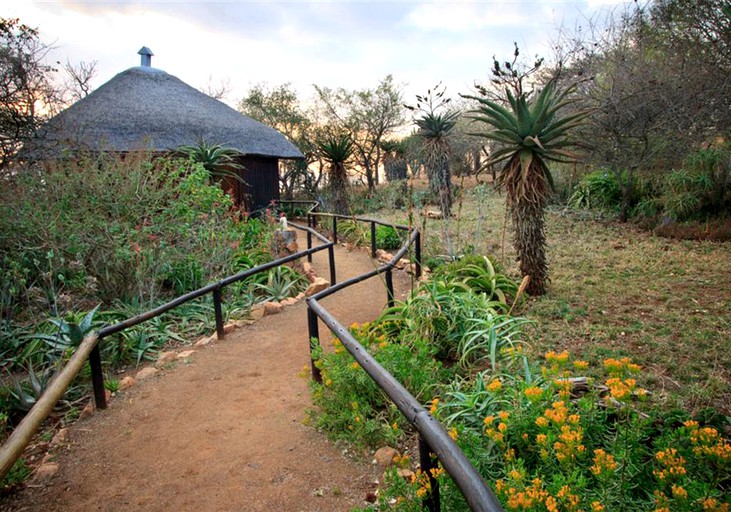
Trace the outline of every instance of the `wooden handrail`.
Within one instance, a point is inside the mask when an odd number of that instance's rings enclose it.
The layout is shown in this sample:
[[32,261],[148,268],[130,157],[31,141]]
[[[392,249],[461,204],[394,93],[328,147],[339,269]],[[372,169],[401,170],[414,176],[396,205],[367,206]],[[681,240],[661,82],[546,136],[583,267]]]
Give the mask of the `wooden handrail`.
[[82,369],[90,353],[96,346],[98,339],[98,334],[94,333],[85,337],[79,346],[61,371],[54,379],[42,395],[0,449],[0,481],[5,478],[12,468],[15,462],[21,455],[39,428],[65,393],[68,387]]

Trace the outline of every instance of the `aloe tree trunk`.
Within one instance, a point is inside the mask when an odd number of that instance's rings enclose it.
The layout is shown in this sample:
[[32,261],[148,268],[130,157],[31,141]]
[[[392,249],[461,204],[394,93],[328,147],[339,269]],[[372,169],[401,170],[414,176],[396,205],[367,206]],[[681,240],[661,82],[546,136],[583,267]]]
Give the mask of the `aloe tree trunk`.
[[333,198],[333,211],[338,214],[347,215],[348,213],[348,203],[347,190],[348,182],[347,173],[344,165],[337,163],[332,163],[330,169],[330,185]]
[[[530,276],[530,281],[525,291],[532,295],[542,295],[546,293],[546,286],[549,280],[546,257],[545,210],[550,190],[547,177],[547,169],[535,162],[525,171],[521,169],[520,158],[516,155],[508,164],[503,174],[508,208],[510,212],[514,233],[514,244],[522,276]],[[529,177],[525,177],[524,171]]]

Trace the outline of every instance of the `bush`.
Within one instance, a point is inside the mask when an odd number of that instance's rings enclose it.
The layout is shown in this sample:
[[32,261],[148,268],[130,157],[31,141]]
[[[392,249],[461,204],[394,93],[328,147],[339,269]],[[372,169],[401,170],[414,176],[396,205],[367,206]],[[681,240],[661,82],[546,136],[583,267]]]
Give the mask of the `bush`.
[[378,225],[376,228],[376,247],[386,250],[395,250],[400,248],[403,244],[405,240],[402,240],[401,232],[395,228],[390,226]]
[[574,189],[572,194],[568,201],[569,206],[576,209],[585,208],[593,208],[610,211],[618,211],[621,204],[621,191],[615,175],[610,170],[598,170],[585,176]]
[[[53,163],[44,168],[20,168],[0,192],[0,231],[5,235],[0,241],[0,274],[8,279],[3,288],[3,314],[16,312],[18,307],[36,309],[40,306],[55,315],[62,309],[99,302],[111,304],[114,300],[148,302],[193,290],[204,283],[231,272],[233,257],[239,248],[263,245],[267,235],[260,221],[242,221],[229,198],[216,183],[209,183],[209,175],[203,168],[186,161],[153,158],[149,155],[127,155],[124,159],[106,155]],[[68,303],[58,304],[59,298],[65,298]]]
[[[582,361],[571,361],[568,353],[548,352],[539,371],[496,374],[477,373],[472,380],[459,384],[433,405],[432,413],[445,422],[452,436],[491,486],[507,511],[601,510],[634,510],[729,511],[728,497],[731,490],[731,445],[718,426],[704,425],[700,417],[692,418],[681,412],[663,413],[649,406],[646,391],[638,386],[635,376],[641,369],[627,358],[606,360],[600,371],[602,386],[595,386],[584,380],[571,380],[571,375],[586,375],[588,364]],[[386,490],[382,503],[387,504],[400,496],[401,510],[409,510],[431,490],[427,483],[418,473],[408,490],[394,486]],[[456,486],[441,469],[434,472],[440,483],[442,510],[463,510],[467,507]],[[381,505],[375,510],[390,510]]]

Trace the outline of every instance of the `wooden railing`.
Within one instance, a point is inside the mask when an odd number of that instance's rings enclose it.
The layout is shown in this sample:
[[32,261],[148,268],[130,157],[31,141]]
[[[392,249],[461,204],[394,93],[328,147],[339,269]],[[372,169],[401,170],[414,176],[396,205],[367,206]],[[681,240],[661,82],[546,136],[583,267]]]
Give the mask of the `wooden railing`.
[[[333,242],[337,242],[337,225],[338,219],[371,224],[371,255],[376,256],[376,225],[384,225],[406,231],[409,235],[406,242],[389,261],[369,272],[334,285],[307,299],[312,378],[321,383],[322,379],[313,356],[319,346],[319,335],[318,318],[322,320],[374,382],[393,402],[419,434],[420,469],[429,479],[431,491],[423,504],[432,512],[440,512],[440,496],[438,483],[431,470],[435,467],[433,455],[435,455],[462,493],[471,510],[485,512],[502,512],[502,507],[479,473],[439,422],[418,402],[410,392],[376,361],[345,327],[321,304],[321,300],[359,282],[384,274],[387,288],[387,300],[389,307],[393,306],[394,296],[392,271],[413,245],[415,270],[417,280],[421,275],[421,241],[419,231],[402,225],[385,223],[376,219],[320,213],[312,213],[311,218],[316,219],[320,217],[331,218]],[[317,226],[315,220],[309,220],[308,225]]]
[[[82,369],[87,359],[90,363],[95,402],[98,409],[106,409],[106,403],[101,358],[98,344],[101,339],[157,317],[185,303],[211,293],[213,298],[217,337],[222,340],[225,336],[220,292],[227,286],[256,274],[303,257],[311,261],[314,253],[327,249],[331,282],[329,288],[307,299],[311,366],[313,380],[322,381],[313,357],[313,350],[319,344],[318,317],[340,339],[343,345],[373,380],[396,405],[410,424],[419,432],[420,467],[430,479],[432,491],[425,501],[425,506],[433,512],[440,511],[439,487],[430,470],[434,465],[432,454],[436,456],[462,493],[473,511],[498,512],[503,510],[484,480],[438,421],[386,370],[381,366],[334,316],[325,309],[319,301],[348,287],[381,274],[385,274],[388,305],[394,305],[394,292],[392,274],[397,262],[413,247],[413,259],[417,280],[421,275],[421,236],[418,230],[369,218],[320,213],[315,212],[317,202],[305,201],[310,207],[307,213],[308,226],[290,225],[307,233],[308,245],[306,250],[297,253],[231,276],[179,297],[154,309],[100,330],[85,337],[65,366],[0,449],[0,481],[6,476],[49,414]],[[408,233],[407,241],[390,261],[364,274],[336,284],[334,245],[337,241],[337,219],[368,223],[371,227],[371,255],[376,256],[376,225],[390,226]],[[318,218],[331,218],[333,241],[329,240],[315,230]],[[312,246],[313,237],[323,243],[316,247]]]

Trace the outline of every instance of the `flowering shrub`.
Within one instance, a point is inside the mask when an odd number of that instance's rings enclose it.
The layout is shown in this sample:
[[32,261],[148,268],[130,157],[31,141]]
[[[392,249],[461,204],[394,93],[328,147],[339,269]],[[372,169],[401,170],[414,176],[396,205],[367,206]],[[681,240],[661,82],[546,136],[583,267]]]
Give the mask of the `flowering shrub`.
[[[318,407],[312,414],[318,427],[326,429],[333,437],[345,439],[360,445],[375,445],[381,442],[394,442],[402,432],[400,427],[407,424],[397,409],[385,396],[371,379],[346,350],[337,338],[332,339],[333,350],[325,352],[320,349],[316,364],[321,370],[322,384],[312,383],[313,400]],[[420,400],[429,399],[431,385],[449,379],[448,374],[441,363],[434,359],[434,352],[426,342],[417,342],[411,345],[396,343],[369,324],[352,324],[350,330],[371,355],[403,384]]]
[[[728,494],[731,487],[731,445],[716,428],[688,419],[681,422],[667,418],[648,404],[646,391],[638,386],[635,377],[641,369],[627,358],[604,360],[603,379],[592,382],[581,392],[578,385],[585,381],[572,378],[578,369],[583,372],[588,367],[584,361],[571,361],[568,353],[549,352],[536,380],[505,376],[491,380],[481,401],[487,405],[482,426],[455,416],[448,396],[437,406],[436,413],[460,432],[458,442],[488,481],[507,510],[521,511],[637,510],[672,511],[729,510]],[[461,499],[451,483],[444,477],[445,492],[455,504]]]
[[[573,360],[568,352],[547,352],[540,364],[530,364],[522,349],[525,341],[524,320],[511,317],[506,306],[472,291],[464,280],[447,274],[422,286],[411,298],[391,309],[371,325],[351,326],[351,331],[372,355],[419,399],[442,422],[508,511],[731,511],[731,446],[720,425],[709,425],[684,413],[664,411],[651,403],[649,394],[638,382],[641,368],[628,358],[608,358],[596,369],[585,361]],[[334,340],[334,352],[319,354],[324,383],[313,387],[318,425],[341,437],[363,444],[395,442],[408,431],[398,413],[342,346]],[[406,480],[394,471],[387,474],[377,503],[367,510],[419,510],[432,489],[427,475],[421,472]],[[442,510],[465,510],[469,508],[448,475],[440,467],[432,474],[440,482]],[[465,347],[477,351],[465,358]]]

